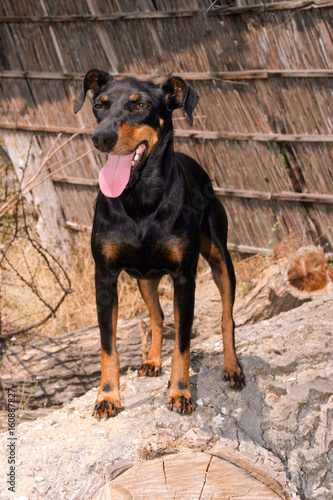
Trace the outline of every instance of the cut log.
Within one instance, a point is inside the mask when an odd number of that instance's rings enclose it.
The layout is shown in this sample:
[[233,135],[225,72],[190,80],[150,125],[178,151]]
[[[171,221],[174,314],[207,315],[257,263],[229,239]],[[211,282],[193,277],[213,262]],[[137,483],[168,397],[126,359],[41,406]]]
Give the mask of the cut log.
[[288,499],[289,495],[279,487],[279,493],[249,474],[248,470],[235,465],[226,460],[204,453],[190,452],[174,455],[170,455],[135,466],[99,490],[92,499],[99,500],[107,498],[111,500],[138,498],[147,499],[178,499],[193,498],[206,499],[217,498],[226,499],[231,498],[249,500],[265,499],[269,500]]
[[269,318],[297,307],[317,296],[333,293],[333,271],[320,248],[312,246],[302,248],[287,257],[281,258],[260,272],[249,284],[249,289],[238,295],[235,306],[234,313],[236,325],[252,324]]
[[[13,345],[5,357],[0,367],[1,378],[5,388],[15,387],[17,391],[17,397],[21,397],[20,391],[24,391],[23,402],[31,395],[26,407],[32,409],[48,406],[59,405],[70,401],[75,397],[85,394],[90,389],[99,385],[100,381],[100,338],[98,325],[53,337],[46,337],[29,339],[24,343]],[[142,345],[140,333],[140,322],[144,321],[149,326],[149,318],[146,313],[133,319],[127,320],[119,319],[117,333],[117,347],[120,359],[120,370],[123,374],[128,368],[137,369],[142,365]],[[165,322],[163,344],[163,357],[171,355],[174,343],[174,330],[172,308],[165,308]],[[3,344],[1,357],[5,354],[9,344]],[[4,409],[4,401],[2,401],[2,409]]]

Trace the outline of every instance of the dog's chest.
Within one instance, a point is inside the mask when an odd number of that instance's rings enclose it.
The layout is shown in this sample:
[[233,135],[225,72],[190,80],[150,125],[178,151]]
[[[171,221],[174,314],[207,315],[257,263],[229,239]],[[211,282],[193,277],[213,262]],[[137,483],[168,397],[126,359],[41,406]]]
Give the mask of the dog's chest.
[[136,277],[148,276],[161,273],[166,273],[174,271],[178,266],[184,257],[185,247],[184,238],[174,236],[173,237],[148,240],[140,240],[136,238],[131,238],[120,240],[115,238],[102,241],[101,248],[103,254],[108,260],[111,267],[115,269],[125,269],[131,274]]

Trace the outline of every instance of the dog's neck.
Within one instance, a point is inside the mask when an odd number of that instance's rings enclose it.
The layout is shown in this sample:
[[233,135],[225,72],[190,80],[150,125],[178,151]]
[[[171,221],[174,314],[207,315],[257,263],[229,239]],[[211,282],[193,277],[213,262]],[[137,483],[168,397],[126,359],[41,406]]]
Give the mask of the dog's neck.
[[173,129],[171,127],[164,133],[150,154],[142,168],[137,173],[133,173],[133,176],[120,199],[126,207],[134,198],[139,206],[153,209],[155,205],[158,206],[166,191],[168,191],[174,180],[176,161],[175,163],[173,144]]

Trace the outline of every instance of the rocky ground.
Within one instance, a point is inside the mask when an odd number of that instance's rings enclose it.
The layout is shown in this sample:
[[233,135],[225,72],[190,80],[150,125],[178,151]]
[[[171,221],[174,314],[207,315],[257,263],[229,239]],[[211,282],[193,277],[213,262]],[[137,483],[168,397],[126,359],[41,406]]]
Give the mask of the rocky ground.
[[234,392],[221,380],[222,348],[220,333],[220,304],[215,286],[199,284],[192,345],[191,370],[191,386],[197,409],[191,416],[182,416],[166,409],[167,387],[170,371],[171,358],[164,359],[162,376],[158,378],[138,378],[134,368],[121,377],[122,404],[125,410],[115,418],[99,423],[90,416],[98,389],[93,389],[43,418],[20,424],[16,431],[16,446],[18,462],[16,495],[7,490],[6,480],[8,451],[6,447],[8,431],[1,436],[1,463],[5,464],[0,479],[1,499],[90,499],[102,486],[133,466],[164,455],[195,450],[222,457],[243,468],[266,484],[282,498],[309,500],[328,500],[332,498],[333,418],[332,373],[333,295],[319,297],[296,308],[255,324],[237,327],[237,351],[247,376],[247,386],[241,393]]

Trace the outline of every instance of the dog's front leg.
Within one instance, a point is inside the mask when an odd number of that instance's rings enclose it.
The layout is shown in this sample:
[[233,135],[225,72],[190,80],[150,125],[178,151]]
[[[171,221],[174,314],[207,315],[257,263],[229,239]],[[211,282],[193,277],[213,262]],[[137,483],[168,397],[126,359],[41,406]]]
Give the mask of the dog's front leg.
[[195,279],[195,273],[193,272],[188,276],[181,276],[174,279],[174,307],[175,329],[175,345],[172,358],[169,395],[167,403],[170,409],[176,408],[177,412],[189,414],[195,409],[195,405],[191,396],[191,392],[189,380],[190,354],[190,340],[194,311]]
[[119,386],[119,359],[116,346],[116,333],[118,309],[118,305],[117,282],[118,274],[113,274],[109,271],[100,268],[96,266],[95,276],[96,296],[96,301],[101,340],[101,382],[94,408],[93,415],[99,420],[104,417],[107,419],[112,416],[116,416],[121,409]]

